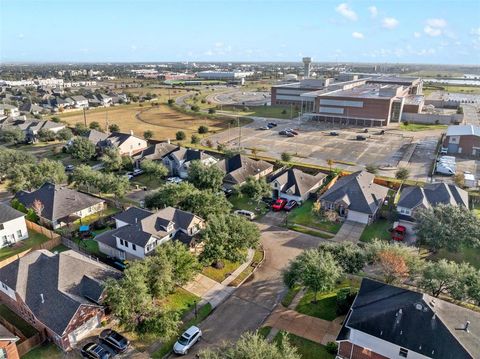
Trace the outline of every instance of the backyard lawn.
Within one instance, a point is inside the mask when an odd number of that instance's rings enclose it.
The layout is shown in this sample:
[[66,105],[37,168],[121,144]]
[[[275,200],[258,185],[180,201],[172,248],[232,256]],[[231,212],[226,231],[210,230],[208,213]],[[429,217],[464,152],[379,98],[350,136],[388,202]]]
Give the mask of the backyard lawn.
[[[329,353],[323,345],[314,342],[298,336],[289,333],[287,338],[291,345],[297,349],[298,353],[302,359],[331,359],[335,358],[335,355]],[[279,332],[274,339],[276,343],[280,344],[282,334]]]
[[360,238],[360,241],[369,243],[376,238],[382,240],[389,240],[391,237],[389,230],[392,226],[392,223],[387,220],[383,219],[379,219],[371,224],[366,226]]
[[40,346],[30,351],[21,358],[24,359],[66,359],[64,358],[70,359],[74,359],[81,358],[80,354],[75,351],[71,351],[67,354],[61,351],[55,344],[47,342]]
[[[240,209],[247,210],[253,212],[258,216],[260,216],[264,214],[268,211],[264,202],[258,203],[245,196],[238,194],[234,194],[228,198],[234,209]],[[261,210],[257,210],[257,208],[260,209]]]
[[298,207],[291,211],[288,217],[288,222],[291,224],[298,224],[316,229],[322,230],[333,234],[337,233],[342,225],[342,222],[332,222],[321,218],[313,214],[312,209],[314,201],[312,200],[306,200],[304,204]]
[[76,220],[72,225],[71,228],[76,229],[77,229],[82,225],[88,225],[102,218],[107,218],[121,211],[117,208],[112,206],[108,206],[107,208],[99,212],[95,213],[92,214],[81,219]]
[[48,241],[49,238],[40,233],[29,230],[29,238],[25,240],[19,242],[10,247],[7,247],[0,249],[0,261],[15,255],[26,250],[30,248],[41,244]]
[[0,316],[20,330],[27,338],[34,336],[38,331],[15,313],[9,309],[6,305],[0,303]]
[[457,252],[452,252],[445,249],[441,249],[436,253],[427,258],[431,260],[436,260],[445,259],[457,262],[458,263],[467,262],[476,268],[480,270],[480,248],[475,248],[463,247]]

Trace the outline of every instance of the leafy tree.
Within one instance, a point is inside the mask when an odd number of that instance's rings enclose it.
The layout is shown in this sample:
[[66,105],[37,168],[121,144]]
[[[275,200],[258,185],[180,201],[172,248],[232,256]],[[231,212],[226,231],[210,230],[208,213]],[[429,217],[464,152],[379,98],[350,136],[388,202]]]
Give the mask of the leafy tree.
[[89,130],[84,124],[79,122],[75,124],[74,133],[78,136],[84,136],[88,134]]
[[110,124],[108,128],[109,131],[112,132],[118,132],[120,131],[120,127],[116,124]]
[[72,175],[72,179],[77,187],[93,193],[111,193],[118,197],[123,197],[130,188],[128,177],[116,175],[112,173],[105,173],[93,170],[90,166],[82,165],[75,168]]
[[446,248],[450,251],[456,251],[462,246],[476,247],[480,246],[480,219],[471,211],[464,207],[460,207],[441,204],[432,208],[417,210],[414,214],[416,222],[415,228],[419,242],[427,246],[431,249],[435,251],[442,248]]
[[103,162],[105,170],[108,171],[117,171],[121,169],[123,164],[122,156],[120,154],[118,147],[117,147],[112,146],[105,149],[101,158],[102,163]]
[[68,150],[72,157],[78,159],[83,162],[85,162],[89,160],[95,155],[96,151],[95,145],[86,138],[82,137],[75,137],[72,142]]
[[458,273],[458,265],[454,262],[443,259],[437,262],[428,262],[422,274],[422,277],[418,286],[437,298],[439,295],[448,293],[454,284],[455,277]]
[[240,188],[240,192],[245,196],[252,199],[257,202],[257,203],[261,201],[262,197],[266,197],[271,195],[272,191],[270,185],[266,182],[265,178],[256,179],[253,177],[248,177],[246,181]]
[[176,140],[181,141],[182,141],[186,139],[186,135],[184,131],[180,131],[176,132]]
[[456,111],[457,114],[464,114],[464,112],[463,107],[459,106]]
[[195,187],[189,182],[183,182],[178,184],[168,183],[162,186],[156,191],[151,194],[147,195],[145,199],[145,203],[146,207],[151,209],[158,208],[163,208],[169,206],[178,207],[180,203],[184,201],[195,192],[197,191]]
[[404,181],[409,178],[410,173],[408,169],[404,167],[401,167],[396,171],[395,176],[398,179]]
[[281,155],[281,160],[285,162],[289,162],[293,159],[292,158],[291,154],[287,153],[288,152],[283,152]]
[[56,139],[56,135],[53,131],[44,129],[42,129],[38,132],[37,136],[40,141],[45,142],[53,141]]
[[297,352],[297,350],[289,343],[287,334],[281,333],[280,339],[271,343],[258,333],[251,333],[247,332],[241,336],[239,340],[234,344],[225,344],[221,347],[217,349],[207,349],[200,352],[199,359],[251,359],[255,358],[268,359],[300,359],[301,357]]
[[200,143],[200,137],[197,135],[196,134],[192,134],[191,138],[191,142],[192,144],[196,144]]
[[145,174],[149,176],[151,178],[155,178],[159,179],[164,177],[168,175],[168,169],[160,162],[146,159],[141,162],[140,166],[142,170],[144,170]]
[[400,282],[408,278],[409,274],[409,270],[407,265],[403,257],[399,254],[392,251],[385,250],[379,253],[378,261],[381,269],[384,276],[384,281],[387,283]]
[[213,215],[209,217],[206,229],[202,232],[202,238],[205,242],[205,246],[200,258],[206,264],[212,264],[216,267],[222,268],[224,259],[235,262],[244,260],[245,254],[245,249],[257,247],[259,242],[260,234],[258,227],[254,224],[242,217],[229,214],[223,214],[221,215]]
[[36,163],[31,163],[15,166],[11,171],[9,175],[10,180],[9,185],[9,189],[14,193],[23,190],[33,190],[39,187],[46,182],[51,182],[56,184],[60,184],[66,182],[67,178],[62,162],[47,159],[43,159]]
[[209,114],[215,114],[216,112],[217,111],[213,108],[209,108],[208,111]]
[[196,257],[189,250],[187,246],[178,241],[170,241],[157,247],[154,257],[163,252],[165,256],[170,261],[172,268],[172,273],[173,283],[178,286],[181,286],[189,282],[200,269],[200,265]]
[[73,135],[72,131],[68,128],[67,127],[60,130],[56,133],[56,138],[61,141],[66,141],[70,140],[73,136]]
[[209,129],[207,126],[203,125],[201,125],[200,127],[199,125],[198,132],[200,134],[204,134],[208,133]]
[[314,249],[310,249],[305,251],[293,260],[283,274],[284,283],[290,288],[297,284],[301,284],[314,292],[314,302],[316,302],[318,292],[324,292],[334,290],[336,281],[343,275],[342,267],[337,263],[332,255],[328,252],[321,252]]
[[0,129],[0,143],[6,144],[8,145],[21,143],[25,141],[25,135],[23,131],[18,128],[11,127],[9,128],[4,128]]
[[105,173],[107,174],[102,174],[101,179],[100,186],[98,187],[101,193],[111,193],[120,198],[124,196],[128,192],[130,188],[130,182],[126,176],[122,176],[116,175],[112,173]]
[[220,190],[223,180],[224,174],[217,166],[213,165],[206,165],[199,161],[192,161],[189,168],[188,173],[188,180],[197,188],[201,190],[210,189],[216,191]]
[[184,210],[191,212],[203,218],[209,218],[210,215],[218,215],[230,213],[232,206],[231,204],[223,194],[219,194],[214,192],[210,190],[196,190],[179,203],[179,207]]
[[366,263],[367,257],[365,251],[361,248],[352,242],[330,243],[322,242],[318,248],[319,252],[327,252],[331,254],[336,261],[342,268],[344,272],[351,274],[355,274],[362,270]]
[[365,169],[366,171],[373,174],[377,174],[378,172],[378,166],[377,166],[373,164],[370,164],[365,167]]
[[0,146],[0,173],[9,176],[10,172],[12,171],[14,167],[22,165],[35,163],[37,160],[35,156],[28,152],[18,150],[10,149]]
[[153,133],[151,130],[146,130],[148,131],[144,131],[143,135],[144,139],[148,141],[148,140],[152,139],[154,134]]
[[100,122],[94,121],[93,121],[89,124],[89,128],[94,130],[101,131],[102,131],[102,129],[99,123]]
[[192,105],[191,108],[191,110],[195,112],[199,112],[200,111],[200,107],[197,105]]

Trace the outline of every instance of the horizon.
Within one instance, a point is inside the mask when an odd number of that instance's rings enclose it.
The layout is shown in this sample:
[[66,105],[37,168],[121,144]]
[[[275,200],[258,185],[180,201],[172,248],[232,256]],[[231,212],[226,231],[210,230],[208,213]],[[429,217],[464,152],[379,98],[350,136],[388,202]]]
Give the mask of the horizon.
[[[0,63],[5,64],[56,64],[197,62],[240,63],[298,63],[303,56],[312,57],[314,63],[348,63],[442,65],[480,65],[480,2],[463,0],[461,8],[456,1],[425,1],[420,3],[400,1],[327,1],[319,3],[311,1],[265,1],[255,2],[244,0],[229,1],[227,7],[223,1],[189,1],[161,3],[145,0],[133,3],[123,0],[106,0],[101,2],[73,0],[65,4],[57,0],[37,1],[33,0],[7,1],[3,0],[0,5]],[[51,29],[51,33],[38,30]]]

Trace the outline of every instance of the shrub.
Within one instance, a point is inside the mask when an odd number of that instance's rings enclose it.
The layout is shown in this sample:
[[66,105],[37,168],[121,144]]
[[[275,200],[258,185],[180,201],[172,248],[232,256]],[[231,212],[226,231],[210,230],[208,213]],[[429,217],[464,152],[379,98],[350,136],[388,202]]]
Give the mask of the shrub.
[[178,131],[176,134],[176,140],[181,141],[185,140],[186,139],[186,135],[184,131]]
[[201,109],[200,108],[198,105],[192,105],[191,108],[192,111],[197,112]]
[[213,108],[210,108],[208,111],[209,114],[215,114],[216,112],[217,111]]
[[168,105],[173,105],[175,101],[172,99],[170,99],[167,101]]
[[191,142],[192,144],[196,144],[200,143],[200,137],[198,135],[194,134],[191,137]]
[[338,344],[335,342],[328,342],[325,347],[326,351],[332,354],[337,354],[338,348]]
[[342,289],[338,291],[337,295],[336,304],[336,312],[338,316],[339,316],[347,314],[355,298],[356,294],[356,293],[351,291],[351,288],[342,288]]
[[201,125],[200,127],[199,125],[198,132],[200,134],[204,134],[208,133],[209,130],[207,126]]
[[282,110],[281,114],[285,115],[286,113],[287,115],[287,111],[285,109],[283,110]]

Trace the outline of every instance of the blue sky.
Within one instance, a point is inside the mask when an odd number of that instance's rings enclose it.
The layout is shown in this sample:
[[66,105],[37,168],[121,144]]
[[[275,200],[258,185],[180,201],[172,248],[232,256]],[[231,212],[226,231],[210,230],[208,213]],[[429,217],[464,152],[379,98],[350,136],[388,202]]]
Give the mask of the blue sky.
[[82,0],[46,1],[0,0],[0,61],[5,62],[106,62],[123,61],[127,62],[162,61],[298,61],[303,56],[311,56],[316,61],[398,62],[460,64],[480,64],[480,1],[403,0],[365,1],[319,1],[281,0],[269,1],[225,0],[210,1],[204,0],[190,1],[176,0],[166,1]]

